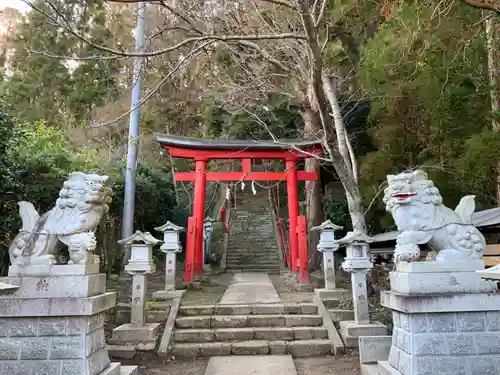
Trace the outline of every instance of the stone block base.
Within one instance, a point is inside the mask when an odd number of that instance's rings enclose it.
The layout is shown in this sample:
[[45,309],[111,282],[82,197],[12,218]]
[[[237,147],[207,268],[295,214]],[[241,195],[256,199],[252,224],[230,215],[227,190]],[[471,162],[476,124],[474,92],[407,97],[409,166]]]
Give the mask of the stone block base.
[[120,371],[120,375],[139,375],[138,367],[136,366],[121,366]]
[[480,293],[495,292],[497,289],[495,282],[481,280],[475,272],[484,268],[484,264],[481,259],[477,261],[471,260],[469,261],[456,261],[442,262],[436,261],[414,262],[400,262],[397,266],[397,271],[390,273],[391,292],[407,295],[430,295],[440,293]]
[[107,349],[110,357],[113,359],[132,359],[136,356],[137,352],[135,345],[136,344],[125,344],[123,345],[111,344],[106,346]]
[[35,375],[49,373],[69,375],[97,375],[109,367],[110,361],[105,346],[105,336],[104,331],[105,313],[102,312],[91,316],[67,317],[63,316],[49,317],[13,317],[0,319],[0,375],[7,375],[20,374]]
[[139,374],[137,366],[123,366],[122,367],[120,363],[111,363],[111,365],[105,370],[101,373],[98,375],[137,375]]
[[387,361],[392,343],[392,336],[360,336],[359,339],[359,349],[360,363],[365,364],[376,363],[380,361]]
[[113,330],[113,334],[109,342],[112,346],[133,346],[136,350],[145,351],[152,351],[156,348],[156,343],[159,333],[160,323],[146,323],[143,327],[128,323],[118,327]]
[[359,346],[359,337],[364,336],[386,336],[388,331],[387,326],[379,322],[365,323],[357,323],[354,321],[342,321],[339,323],[340,327],[340,333],[344,341],[346,347],[351,348],[355,348]]
[[349,291],[345,289],[314,289],[315,294],[319,296],[322,299],[339,299],[339,300],[350,295]]
[[123,371],[119,363],[111,363],[106,348],[104,328],[106,311],[115,305],[116,293],[103,293],[105,286],[105,275],[98,275],[98,265],[29,265],[25,267],[11,266],[9,270],[9,279],[19,279],[19,290],[13,295],[0,297],[0,375],[122,375],[133,374],[135,370],[130,368]]
[[82,275],[99,274],[99,264],[93,263],[95,264],[85,264],[61,265],[39,264],[41,265],[31,264],[24,267],[16,265],[12,265],[9,267],[8,276],[33,276],[37,277],[46,276],[61,276]]
[[54,276],[12,276],[0,278],[0,282],[19,286],[18,290],[13,295],[14,297],[25,298],[29,298],[35,296],[38,298],[82,298],[94,296],[105,293],[106,285],[106,274],[92,274],[90,275],[76,275]]
[[[488,294],[471,294],[454,297],[466,301],[469,297],[476,296],[479,301],[483,300],[483,309],[488,308],[491,302],[488,296],[497,298],[497,310],[477,311],[482,305],[469,306],[462,304],[462,311],[435,312],[429,311],[422,306],[419,312],[411,312],[393,311],[393,317],[394,327],[390,352],[388,362],[381,364],[387,374],[422,375],[449,374],[477,375],[482,374],[496,374],[495,366],[499,365],[500,356],[500,296]],[[415,299],[415,297],[406,297],[399,295],[400,299]],[[455,304],[450,304],[448,309],[455,310]],[[476,311],[466,311],[472,308]],[[429,296],[421,299],[433,298]],[[444,297],[434,297],[438,299]]]
[[171,300],[177,298],[182,298],[187,292],[187,290],[175,290],[169,291],[161,290],[163,291],[159,291],[153,292],[153,298],[159,300]]

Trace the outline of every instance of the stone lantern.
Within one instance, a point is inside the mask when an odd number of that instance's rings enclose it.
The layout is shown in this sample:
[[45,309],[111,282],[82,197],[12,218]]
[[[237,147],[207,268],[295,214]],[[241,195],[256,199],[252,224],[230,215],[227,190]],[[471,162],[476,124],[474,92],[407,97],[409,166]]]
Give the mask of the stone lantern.
[[343,227],[333,224],[329,219],[320,225],[311,229],[313,231],[320,231],[320,239],[317,248],[317,250],[321,252],[323,256],[323,267],[325,282],[325,290],[332,290],[336,289],[335,272],[335,264],[334,255],[335,251],[339,249],[339,244],[335,242],[334,232],[343,228]]
[[125,267],[126,271],[133,276],[132,285],[131,323],[142,327],[145,322],[145,301],[147,290],[147,282],[146,275],[154,272],[156,268],[153,259],[152,249],[154,245],[162,242],[152,236],[149,232],[143,233],[137,230],[133,235],[125,239],[118,241],[119,244],[128,245],[131,249],[131,255],[128,263]]
[[358,347],[358,337],[363,336],[375,336],[387,334],[387,327],[379,322],[370,322],[368,297],[367,288],[367,274],[373,267],[369,253],[369,243],[375,241],[363,232],[355,231],[349,233],[343,238],[338,241],[339,245],[346,245],[346,258],[342,264],[342,268],[351,274],[352,294],[354,313],[354,321],[340,321],[340,332],[346,343],[350,343],[348,347]]
[[165,224],[159,227],[155,227],[155,230],[163,233],[164,241],[160,249],[165,255],[165,289],[161,291],[157,291],[153,293],[153,297],[157,299],[169,299],[181,296],[186,292],[184,291],[176,291],[176,288],[177,254],[183,250],[179,238],[179,234],[185,229],[168,221]]
[[109,341],[110,344],[114,344],[121,345],[125,342],[136,347],[140,347],[144,350],[152,350],[154,349],[160,325],[159,323],[146,323],[145,314],[145,309],[147,290],[147,279],[146,275],[154,272],[156,268],[154,263],[152,250],[154,246],[162,242],[154,237],[149,232],[143,233],[137,230],[133,235],[118,242],[131,248],[131,255],[128,263],[125,267],[126,271],[133,276],[132,283],[131,324],[124,324],[114,329],[113,334]]
[[339,244],[346,244],[346,258],[342,264],[342,268],[351,274],[351,278],[355,320],[358,323],[369,323],[367,285],[366,276],[368,272],[373,266],[368,252],[369,248],[369,243],[373,242],[372,238],[361,232],[350,232],[343,238],[339,240]]
[[210,269],[210,265],[205,263],[208,261],[206,260],[212,257],[212,253],[211,244],[213,229],[213,219],[209,216],[205,218],[204,225],[204,230],[203,257],[203,269],[206,271]]

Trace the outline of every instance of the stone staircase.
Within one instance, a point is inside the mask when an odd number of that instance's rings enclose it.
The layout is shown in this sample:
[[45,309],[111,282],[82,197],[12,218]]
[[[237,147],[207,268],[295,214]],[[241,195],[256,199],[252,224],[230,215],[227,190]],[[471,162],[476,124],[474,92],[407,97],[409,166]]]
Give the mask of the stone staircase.
[[229,305],[181,306],[175,322],[175,328],[172,341],[168,353],[177,357],[190,358],[210,356],[237,355],[275,355],[290,354],[294,357],[310,357],[328,355],[332,352],[331,342],[327,338],[327,331],[324,326],[315,304],[302,303],[298,304],[281,304]]
[[351,297],[351,292],[347,290],[336,289],[338,290],[326,290],[320,293],[320,297],[333,323],[337,324],[341,321],[347,321],[354,320],[354,311],[351,309],[344,309],[340,307],[343,299]]
[[269,202],[267,190],[260,190],[255,197],[247,186],[245,191],[236,193],[236,202],[231,211],[229,230],[230,231],[227,250],[226,267],[229,270],[240,270],[243,272],[257,272],[278,273],[281,269],[281,261],[279,256],[275,233],[272,209]]

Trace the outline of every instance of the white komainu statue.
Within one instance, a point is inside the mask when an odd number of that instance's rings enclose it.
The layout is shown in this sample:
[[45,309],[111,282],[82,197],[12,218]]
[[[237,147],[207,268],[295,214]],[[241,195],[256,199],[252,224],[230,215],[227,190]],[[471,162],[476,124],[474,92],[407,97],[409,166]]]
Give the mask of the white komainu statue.
[[458,260],[481,259],[486,245],[484,237],[472,223],[471,218],[475,208],[474,196],[465,196],[454,211],[444,205],[439,191],[432,181],[427,179],[427,174],[419,169],[413,172],[406,172],[396,175],[387,175],[389,186],[385,190],[384,203],[386,203],[386,210],[392,214],[399,231],[401,231],[396,240],[395,261],[408,261],[417,260],[420,256],[419,244],[428,244],[431,249],[437,252],[437,256],[433,259],[438,261],[451,260]]
[[22,227],[9,249],[10,260],[13,265],[42,264],[53,264],[59,252],[64,245],[68,246],[70,259],[68,264],[84,264],[92,262],[90,254],[96,247],[95,231],[103,215],[108,212],[112,189],[104,185],[109,177],[79,172],[73,172],[64,183],[54,208],[40,217],[33,204],[23,201],[19,203],[19,211],[22,221]]

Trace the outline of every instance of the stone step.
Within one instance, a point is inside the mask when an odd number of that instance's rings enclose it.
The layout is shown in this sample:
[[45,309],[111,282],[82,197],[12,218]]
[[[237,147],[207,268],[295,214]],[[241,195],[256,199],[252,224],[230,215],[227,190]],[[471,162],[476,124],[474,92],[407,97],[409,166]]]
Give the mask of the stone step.
[[135,344],[124,344],[120,345],[116,344],[107,344],[106,347],[107,350],[109,355],[112,359],[133,359],[137,353]]
[[269,259],[261,257],[260,258],[256,257],[249,257],[235,258],[227,257],[226,259],[229,263],[229,261],[237,263],[242,263],[257,264],[255,265],[261,264],[265,264],[269,263],[273,264],[278,263],[281,261],[278,259]]
[[227,267],[226,269],[231,272],[235,272],[256,273],[266,273],[270,275],[280,275],[281,273],[281,268],[279,269],[262,269],[264,268],[258,269],[246,269],[243,267]]
[[255,340],[282,341],[322,339],[327,339],[327,330],[323,327],[246,327],[244,328],[231,328],[209,329],[177,329],[174,333],[174,341],[177,343],[191,343],[236,341]]
[[178,317],[175,322],[176,328],[182,328],[186,329],[191,328],[232,328],[255,327],[291,327],[322,326],[322,318],[318,315],[286,315],[234,315],[192,316]]
[[377,371],[378,369],[378,375],[397,375],[401,374],[400,372],[391,366],[389,365],[388,361],[379,361]]
[[278,254],[276,250],[277,249],[271,249],[273,250],[257,253],[250,253],[243,251],[239,252],[229,249],[227,255],[228,258],[246,258],[255,256],[259,255],[258,259],[262,259],[259,257],[264,257],[264,259],[278,259]]
[[340,331],[343,336],[351,336],[355,337],[366,336],[382,336],[387,334],[387,327],[381,323],[376,321],[370,323],[362,324],[357,324],[353,321],[343,321],[340,325]]
[[244,273],[265,273],[269,274],[276,275],[281,273],[281,268],[267,268],[261,267],[253,269],[251,268],[247,268],[243,266],[227,266],[226,269],[231,272]]
[[136,366],[120,366],[120,375],[139,375],[138,367]]
[[183,358],[191,358],[211,356],[242,355],[279,355],[290,354],[294,357],[313,357],[327,355],[331,353],[331,345],[329,340],[323,339],[311,339],[313,340],[279,341],[256,340],[233,342],[217,342],[195,343],[174,343],[168,352],[173,356]]
[[259,257],[272,258],[277,258],[278,254],[275,248],[269,249],[265,251],[259,252],[249,252],[245,250],[238,251],[232,250],[229,247],[227,255],[229,257],[239,258],[248,257]]
[[348,320],[354,320],[354,312],[353,310],[341,309],[328,309],[328,313],[332,321],[335,322],[343,321]]
[[271,264],[278,263],[279,261],[278,257],[274,258],[275,259],[267,258],[261,258],[241,257],[229,257],[229,255],[226,259],[227,262],[232,262],[239,263],[239,262],[255,264]]
[[280,267],[280,262],[274,262],[262,263],[258,264],[251,261],[247,262],[227,262],[226,264],[237,266],[243,266],[247,268],[252,268],[256,269],[260,267],[260,268],[264,268],[268,267],[273,268]]
[[233,244],[228,243],[228,255],[261,255],[265,254],[274,255],[278,252],[275,244],[266,244],[262,245],[258,251],[255,247],[248,244],[245,246],[246,240],[243,241],[239,241]]
[[271,315],[284,314],[291,315],[295,314],[316,315],[318,310],[316,305],[313,303],[280,303],[278,304],[273,304],[231,305],[193,305],[181,306],[179,310],[179,316],[192,316],[215,315]]
[[271,268],[280,266],[280,264],[279,262],[268,264],[256,264],[252,262],[234,262],[234,265],[243,266],[244,266],[247,268],[254,268],[256,269],[260,267],[264,267],[270,266]]
[[361,375],[379,375],[378,368],[378,364],[361,364]]
[[338,309],[338,308],[342,301],[337,299],[327,299],[322,301],[325,307],[325,308],[330,309]]
[[225,267],[234,268],[246,268],[259,270],[262,269],[277,269],[279,270],[281,266],[279,263],[263,263],[259,264],[240,262],[227,262]]

